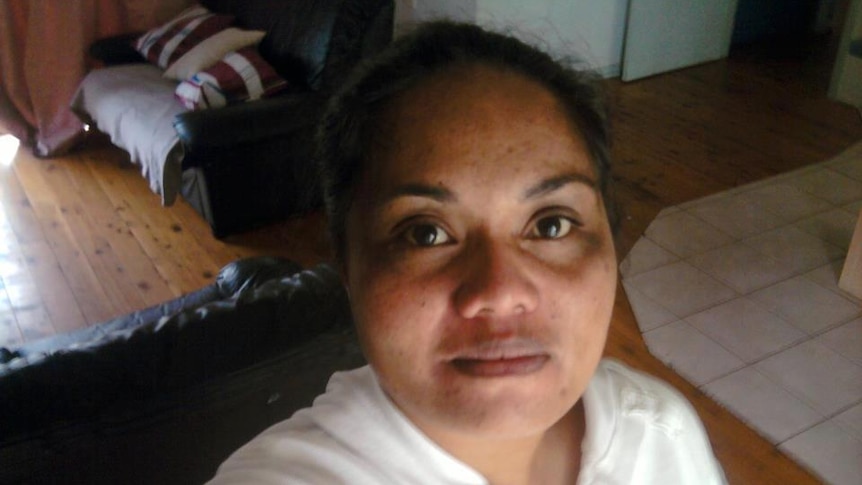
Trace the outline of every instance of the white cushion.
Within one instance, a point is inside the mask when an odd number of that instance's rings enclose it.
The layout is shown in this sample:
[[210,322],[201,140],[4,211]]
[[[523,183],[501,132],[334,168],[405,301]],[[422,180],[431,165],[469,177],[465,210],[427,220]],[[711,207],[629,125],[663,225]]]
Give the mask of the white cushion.
[[189,78],[195,74],[208,68],[222,59],[226,54],[249,46],[256,45],[265,35],[265,31],[250,31],[231,27],[213,35],[195,46],[169,66],[163,75],[168,78],[182,81]]

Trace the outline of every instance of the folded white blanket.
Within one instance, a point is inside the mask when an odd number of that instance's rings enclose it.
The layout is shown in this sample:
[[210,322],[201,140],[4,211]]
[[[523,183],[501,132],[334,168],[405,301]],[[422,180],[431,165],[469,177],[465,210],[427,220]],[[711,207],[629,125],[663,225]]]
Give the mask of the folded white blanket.
[[163,77],[161,70],[151,64],[130,64],[93,70],[83,80],[71,103],[72,110],[89,123],[108,135],[113,143],[128,152],[133,163],[138,164],[152,191],[161,196],[163,205],[170,205],[174,202],[181,183],[183,149],[173,125],[175,115],[187,110],[173,97],[177,82]]

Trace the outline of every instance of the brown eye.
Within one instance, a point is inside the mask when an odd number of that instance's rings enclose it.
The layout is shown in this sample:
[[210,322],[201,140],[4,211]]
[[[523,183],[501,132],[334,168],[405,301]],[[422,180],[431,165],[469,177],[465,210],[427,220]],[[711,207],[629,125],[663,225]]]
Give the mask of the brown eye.
[[558,216],[540,218],[536,223],[531,233],[532,237],[542,239],[555,239],[564,237],[571,231],[572,225],[572,221],[566,217]]
[[448,243],[452,240],[449,235],[440,227],[432,224],[420,224],[412,227],[406,232],[406,237],[411,243],[421,247],[430,247]]

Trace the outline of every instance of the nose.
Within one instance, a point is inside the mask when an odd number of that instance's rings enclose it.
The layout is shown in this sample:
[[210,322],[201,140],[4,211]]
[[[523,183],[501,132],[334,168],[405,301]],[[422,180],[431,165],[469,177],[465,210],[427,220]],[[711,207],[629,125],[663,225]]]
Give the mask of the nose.
[[464,256],[462,277],[454,295],[454,303],[456,310],[462,317],[470,319],[480,316],[508,316],[532,312],[536,308],[539,296],[534,281],[530,278],[526,258],[517,247],[509,247],[503,244],[485,240],[468,249]]

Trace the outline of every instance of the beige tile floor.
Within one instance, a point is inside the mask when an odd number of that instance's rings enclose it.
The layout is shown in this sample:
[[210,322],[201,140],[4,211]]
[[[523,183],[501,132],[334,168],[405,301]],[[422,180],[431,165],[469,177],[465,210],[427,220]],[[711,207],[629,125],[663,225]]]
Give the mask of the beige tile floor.
[[819,164],[662,211],[620,265],[623,283],[649,350],[828,483],[839,485],[862,485],[862,302],[839,290],[837,283],[862,203],[862,141],[835,158]]

